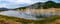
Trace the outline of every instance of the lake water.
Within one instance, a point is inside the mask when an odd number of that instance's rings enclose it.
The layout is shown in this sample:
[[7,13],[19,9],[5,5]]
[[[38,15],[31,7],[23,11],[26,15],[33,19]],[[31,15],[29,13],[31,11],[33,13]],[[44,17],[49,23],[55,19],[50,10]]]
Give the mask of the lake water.
[[6,15],[9,16],[17,17],[26,19],[31,20],[38,20],[36,19],[38,18],[34,17],[28,13],[24,12],[13,11],[9,10],[11,11],[6,11],[0,12],[0,14]]
[[41,14],[43,13],[39,13],[37,14],[38,13],[34,14],[36,13],[26,12],[21,12],[9,10],[10,11],[4,11],[0,12],[0,14],[4,15],[17,17],[26,19],[31,20],[37,20],[36,14],[38,17],[40,17],[37,15],[43,16],[44,18],[44,16],[48,17],[54,15],[52,16],[57,15],[59,15],[60,13],[60,12],[54,13],[45,13]]

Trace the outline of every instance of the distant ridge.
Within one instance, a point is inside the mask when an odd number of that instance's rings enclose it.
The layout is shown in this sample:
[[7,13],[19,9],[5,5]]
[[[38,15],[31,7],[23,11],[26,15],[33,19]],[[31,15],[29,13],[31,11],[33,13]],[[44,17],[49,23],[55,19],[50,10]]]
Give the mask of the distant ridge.
[[[49,1],[42,3],[43,2],[38,2],[34,4],[27,6],[26,6],[23,8],[35,9],[39,9],[44,8],[42,9],[54,8],[60,8],[60,3],[57,3],[53,1]],[[22,7],[18,7],[21,8],[22,8]]]

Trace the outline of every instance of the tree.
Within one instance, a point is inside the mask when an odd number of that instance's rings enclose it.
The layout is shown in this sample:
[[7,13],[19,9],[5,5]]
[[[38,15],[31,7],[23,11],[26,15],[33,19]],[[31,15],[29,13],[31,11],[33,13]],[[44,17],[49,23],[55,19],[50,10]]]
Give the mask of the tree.
[[41,8],[41,4],[43,3],[39,2],[37,3],[38,5],[38,7],[36,8],[40,9]]
[[57,7],[60,8],[60,3],[57,3]]
[[21,9],[26,9],[26,7],[21,7]]
[[58,7],[56,3],[52,1],[48,1],[46,2],[45,2],[43,7],[45,8],[43,9],[48,8],[57,8]]

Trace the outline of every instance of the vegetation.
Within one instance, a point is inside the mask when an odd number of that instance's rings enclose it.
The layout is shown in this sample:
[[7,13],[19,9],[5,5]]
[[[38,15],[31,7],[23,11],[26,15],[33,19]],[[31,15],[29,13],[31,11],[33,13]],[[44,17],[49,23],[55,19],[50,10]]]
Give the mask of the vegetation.
[[21,9],[26,9],[26,7],[20,7],[16,9],[23,10]]
[[[17,17],[10,17],[10,16],[0,15],[0,22],[2,24],[3,23],[3,24],[9,24],[10,22],[14,21],[14,22],[18,22],[23,24],[48,24],[48,23],[55,22],[55,20],[60,19],[60,15],[59,16],[53,16],[48,18],[44,18],[42,21],[40,18],[39,20],[27,20],[22,18],[17,18]],[[48,1],[44,3],[41,3],[39,2],[39,3],[35,3],[38,4],[38,9],[41,9],[41,7],[43,5],[43,7],[44,9],[48,9],[48,8],[60,8],[60,3],[56,3],[52,1]],[[21,10],[21,9],[26,9],[26,7],[20,7],[16,9],[20,9]],[[9,21],[9,22],[6,22],[6,21]],[[13,23],[10,23],[13,24]],[[11,21],[11,20],[13,20]],[[10,21],[9,20],[10,20]]]
[[28,7],[28,8],[32,8],[33,10],[33,8],[40,9],[43,7],[44,9],[53,8],[60,8],[60,3],[57,3],[53,1],[46,1],[48,2],[43,2],[45,3],[40,2],[33,4],[29,6],[21,7],[17,8],[18,9],[22,10],[20,9],[26,9]]
[[[53,1],[47,1],[47,2],[41,3],[41,5],[39,6],[37,6],[41,8],[40,6],[42,5],[43,8],[45,9],[48,9],[48,8],[60,8],[60,3],[57,3]],[[43,5],[42,4],[43,4]]]
[[43,7],[46,8],[58,8],[57,3],[56,3],[52,1],[48,1],[44,3]]
[[[55,21],[56,19],[60,19],[60,16],[54,16],[47,18],[42,19],[44,20],[28,20],[21,18],[13,17],[9,17],[4,15],[0,15],[0,23],[6,23],[3,21],[5,21],[12,20],[20,23],[20,22],[24,24],[44,24]],[[11,22],[13,21],[9,21]],[[2,21],[4,22],[1,22]]]
[[[3,21],[5,23],[6,21],[8,21],[8,20],[12,20],[17,22],[21,22],[21,23],[32,23],[33,20],[27,20],[22,18],[17,18],[17,17],[9,17],[10,16],[0,15],[0,21]],[[9,21],[12,22],[12,21]],[[5,21],[5,22],[4,21]]]

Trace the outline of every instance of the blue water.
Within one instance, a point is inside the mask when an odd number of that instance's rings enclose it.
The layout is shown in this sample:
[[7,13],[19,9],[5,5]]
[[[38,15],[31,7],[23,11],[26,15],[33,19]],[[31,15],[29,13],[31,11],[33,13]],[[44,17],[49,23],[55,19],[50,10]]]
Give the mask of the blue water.
[[0,12],[0,14],[10,16],[22,18],[30,20],[37,20],[37,18],[33,16],[26,12],[22,12],[14,11],[2,11],[4,12]]
[[41,17],[39,16],[48,17],[56,15],[60,15],[60,12],[54,12],[56,13],[52,12],[54,13],[49,12],[45,13],[35,13],[27,12],[23,12],[13,11],[9,10],[11,11],[4,11],[0,12],[0,14],[10,16],[22,18],[30,20],[37,20],[37,17],[35,16]]

